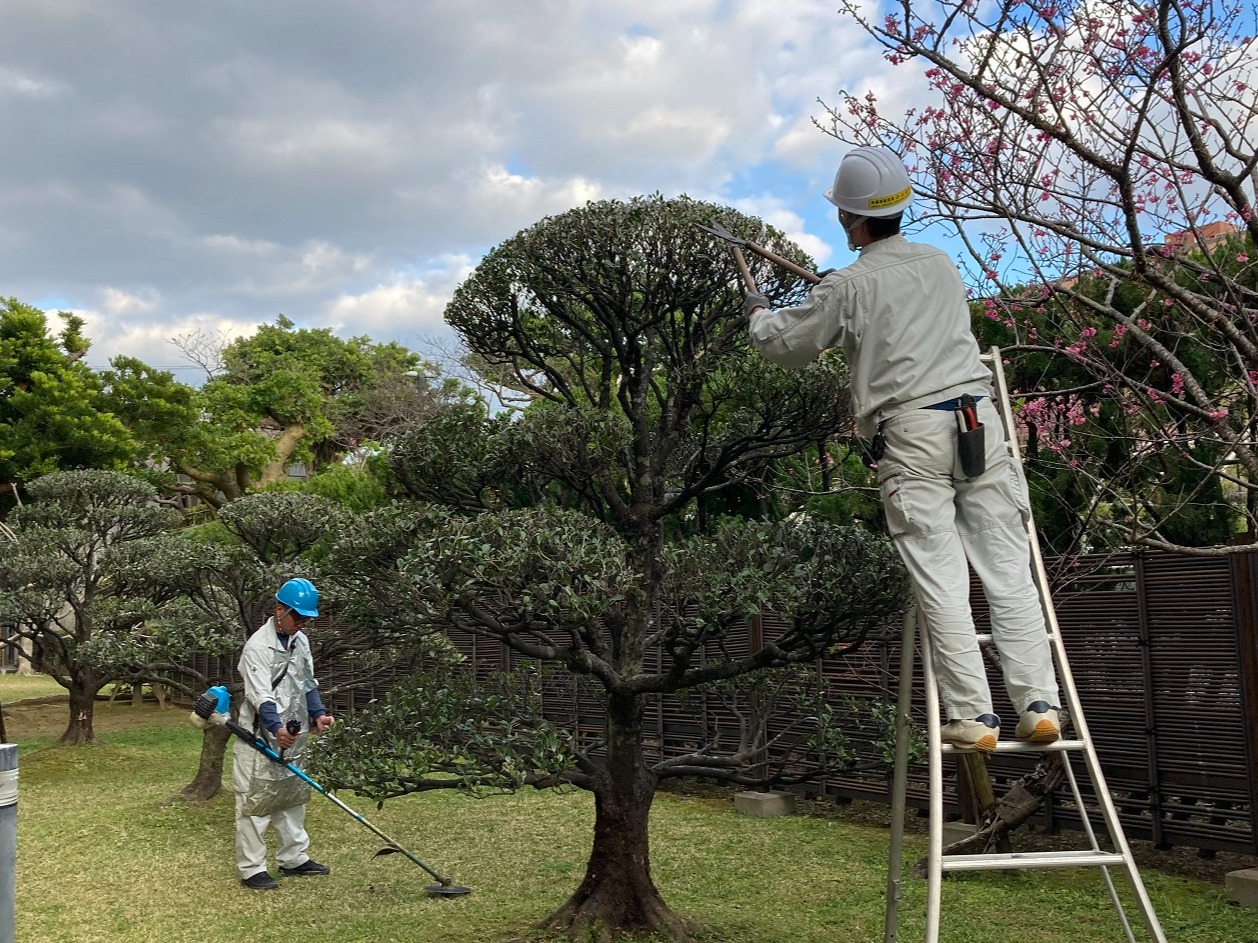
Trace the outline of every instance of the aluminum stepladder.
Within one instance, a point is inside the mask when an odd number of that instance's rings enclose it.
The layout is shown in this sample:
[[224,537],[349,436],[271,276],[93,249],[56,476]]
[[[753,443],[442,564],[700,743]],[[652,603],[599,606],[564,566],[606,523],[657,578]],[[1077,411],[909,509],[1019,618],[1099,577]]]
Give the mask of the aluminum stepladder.
[[[1125,873],[1151,942],[1167,943],[1142,881],[1110,796],[1077,694],[1059,629],[1032,518],[1025,523],[1034,581],[1038,589],[1063,702],[1077,739],[1061,740],[1047,746],[1001,740],[996,752],[1061,752],[1065,772],[1089,847],[1083,850],[1071,851],[943,855],[943,753],[960,752],[940,742],[941,715],[928,631],[917,632],[917,615],[913,609],[905,617],[901,643],[901,669],[898,694],[895,761],[891,800],[891,845],[889,855],[884,943],[896,943],[898,902],[900,897],[907,787],[915,636],[922,654],[928,740],[929,840],[927,856],[927,903],[924,943],[939,943],[943,873],[955,871],[1025,869],[1083,866],[1099,868],[1128,942],[1137,942],[1109,870],[1111,866]],[[991,368],[1007,448],[1013,461],[1022,464],[1000,351],[994,347],[982,358]],[[1073,771],[1073,755],[1080,754],[1097,798],[1086,806]],[[1090,807],[1098,810],[1114,851],[1102,851],[1092,825]],[[990,642],[990,635],[979,635],[980,644]]]

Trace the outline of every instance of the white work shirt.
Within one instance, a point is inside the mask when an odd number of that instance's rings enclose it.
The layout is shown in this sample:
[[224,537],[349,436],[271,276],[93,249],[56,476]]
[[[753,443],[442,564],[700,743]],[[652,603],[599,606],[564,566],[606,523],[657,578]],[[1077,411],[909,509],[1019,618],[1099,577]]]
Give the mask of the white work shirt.
[[841,346],[849,365],[852,409],[862,436],[873,437],[880,423],[908,410],[925,407],[964,395],[990,396],[992,375],[980,360],[978,345],[971,331],[970,314],[963,285],[954,263],[941,250],[895,235],[864,246],[857,262],[824,277],[801,306],[752,313],[749,331],[754,344],[766,358],[785,367],[802,368],[828,349]]
[[[281,720],[298,719],[304,729],[308,726],[305,693],[317,688],[311,651],[304,633],[299,631],[290,636],[287,649],[280,643],[273,617],[252,634],[244,646],[238,666],[245,687],[239,722],[247,728],[252,729],[257,708],[267,700],[275,701]],[[273,680],[283,672],[283,679],[272,689]]]

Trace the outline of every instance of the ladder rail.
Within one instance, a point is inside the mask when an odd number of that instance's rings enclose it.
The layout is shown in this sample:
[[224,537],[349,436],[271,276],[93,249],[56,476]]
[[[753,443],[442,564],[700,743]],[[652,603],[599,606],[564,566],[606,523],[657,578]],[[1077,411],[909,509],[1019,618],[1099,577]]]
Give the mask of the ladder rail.
[[912,683],[915,647],[915,613],[911,607],[904,615],[901,638],[901,660],[895,731],[896,736],[891,799],[891,843],[889,857],[884,928],[884,943],[895,943],[898,926],[897,912],[902,892],[902,865],[905,816],[907,811],[907,777],[911,724]]
[[[1099,853],[1100,847],[1088,813],[1085,807],[1069,755],[1062,757],[1064,767],[1082,824],[1092,849]],[[1108,866],[1101,866],[1101,872],[1112,903],[1118,916],[1127,940],[1134,943],[1135,937]],[[1129,849],[1125,849],[1123,853],[1118,855],[1118,865],[1125,868],[1130,864],[1133,870],[1129,876],[1133,888],[1143,891],[1143,882],[1134,870],[1134,860]],[[1150,925],[1150,932],[1157,938],[1160,928],[1155,929]],[[1153,914],[1151,901],[1147,913]],[[1095,754],[1094,744],[1088,753]],[[1121,826],[1117,834],[1122,837]],[[1153,923],[1158,923],[1154,916]]]
[[[1123,858],[1125,870],[1148,930],[1156,943],[1167,943],[1136,866],[1109,789],[1080,702],[1052,600],[1052,594],[1035,527],[1033,514],[1029,505],[1024,525],[1030,551],[1033,578],[1038,588],[1059,681],[1077,737],[1087,745],[1084,755],[1091,782],[1110,840]],[[1007,448],[1019,470],[1024,466],[1013,417],[1011,401],[999,348],[993,347],[984,359],[991,367]],[[1087,813],[1078,797],[1080,818],[1092,842],[1096,844]],[[1105,877],[1125,927],[1126,920],[1107,871]],[[1073,786],[1074,775],[1067,760],[1067,771]]]

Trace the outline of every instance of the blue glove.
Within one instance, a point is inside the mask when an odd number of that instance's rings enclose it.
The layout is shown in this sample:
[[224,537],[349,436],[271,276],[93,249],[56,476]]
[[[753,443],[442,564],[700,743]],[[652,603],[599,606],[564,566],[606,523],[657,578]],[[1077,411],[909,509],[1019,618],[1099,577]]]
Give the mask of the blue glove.
[[762,294],[749,292],[745,295],[744,306],[744,314],[749,317],[757,308],[771,309],[772,303],[767,297]]

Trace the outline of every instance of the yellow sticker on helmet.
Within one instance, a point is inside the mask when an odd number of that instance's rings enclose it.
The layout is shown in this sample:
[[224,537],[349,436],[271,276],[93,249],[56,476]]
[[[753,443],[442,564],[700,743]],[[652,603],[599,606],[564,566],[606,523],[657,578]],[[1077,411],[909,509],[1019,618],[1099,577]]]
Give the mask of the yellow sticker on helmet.
[[907,187],[900,192],[887,196],[875,198],[870,198],[867,202],[868,209],[876,209],[894,205],[908,198],[911,193],[911,187]]

